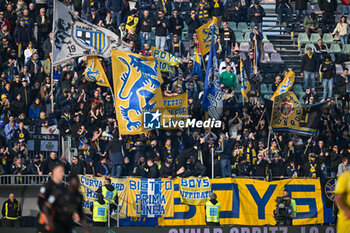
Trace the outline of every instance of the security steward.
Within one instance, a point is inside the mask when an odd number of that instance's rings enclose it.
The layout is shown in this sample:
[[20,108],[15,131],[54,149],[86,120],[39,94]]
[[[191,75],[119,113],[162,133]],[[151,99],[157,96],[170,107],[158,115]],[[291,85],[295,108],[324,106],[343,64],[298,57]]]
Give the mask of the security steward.
[[101,193],[106,201],[110,201],[111,200],[113,204],[119,205],[118,204],[118,198],[117,191],[113,185],[111,184],[111,180],[110,178],[106,178],[104,182],[104,185],[98,188],[97,193]]
[[104,197],[100,192],[97,196],[97,200],[93,202],[93,203],[90,207],[90,209],[93,215],[93,225],[99,227],[105,227],[108,220],[108,216],[109,202],[104,200]]
[[64,168],[62,164],[57,164],[53,166],[52,173],[52,179],[47,183],[41,187],[38,195],[38,203],[40,211],[38,222],[38,232],[40,233],[53,232],[57,233],[61,232],[60,229],[60,222],[57,213],[58,208],[64,208],[57,205],[57,200],[63,195],[68,192],[63,183],[62,183],[64,176]]
[[8,200],[4,202],[2,209],[3,221],[3,227],[20,227],[20,219],[22,214],[21,209],[20,203],[16,200],[14,194],[12,193],[9,194],[9,198]]
[[219,221],[219,217],[220,211],[221,203],[217,201],[217,196],[215,193],[211,193],[210,196],[210,200],[206,202],[205,208],[206,218],[206,222],[208,226],[218,226],[220,225]]

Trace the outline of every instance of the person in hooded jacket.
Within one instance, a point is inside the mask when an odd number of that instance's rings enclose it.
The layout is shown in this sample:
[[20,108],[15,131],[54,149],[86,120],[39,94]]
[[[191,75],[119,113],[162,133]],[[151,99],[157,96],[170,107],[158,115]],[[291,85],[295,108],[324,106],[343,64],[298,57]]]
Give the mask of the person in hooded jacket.
[[96,192],[97,194],[101,193],[106,201],[110,201],[115,204],[117,205],[118,203],[118,196],[116,188],[113,186],[110,178],[106,178],[104,182],[104,185],[99,187]]

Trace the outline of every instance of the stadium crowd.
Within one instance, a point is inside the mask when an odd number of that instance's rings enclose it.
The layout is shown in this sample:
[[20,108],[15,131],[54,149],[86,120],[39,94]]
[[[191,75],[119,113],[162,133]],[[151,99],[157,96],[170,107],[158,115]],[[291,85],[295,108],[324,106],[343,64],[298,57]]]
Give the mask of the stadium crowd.
[[[0,5],[0,73],[1,96],[0,109],[0,158],[2,162],[0,174],[50,174],[53,166],[58,163],[64,164],[67,173],[93,175],[107,177],[136,176],[153,178],[162,177],[167,178],[195,176],[211,176],[212,152],[214,156],[215,177],[252,176],[267,178],[282,177],[335,177],[348,169],[350,116],[348,106],[350,88],[347,68],[339,75],[335,75],[335,66],[322,45],[322,41],[317,43],[314,55],[310,47],[302,58],[301,74],[304,78],[305,103],[311,104],[321,101],[328,101],[328,108],[321,114],[322,122],[319,136],[305,137],[289,133],[269,133],[269,121],[260,90],[260,84],[264,82],[258,66],[251,72],[254,56],[254,48],[247,55],[244,65],[252,87],[248,101],[242,102],[241,93],[232,91],[239,85],[240,65],[240,53],[234,32],[229,26],[227,21],[246,22],[251,26],[251,49],[256,45],[262,54],[264,9],[257,0],[247,1],[245,7],[240,0],[200,0],[196,1],[176,0],[82,0],[63,0],[64,4],[78,15],[92,23],[112,30],[127,44],[134,53],[150,56],[152,45],[183,59],[175,74],[161,73],[164,80],[162,87],[163,95],[174,95],[188,92],[189,113],[194,118],[203,120],[205,115],[201,105],[203,82],[197,73],[193,73],[195,48],[200,51],[196,29],[214,17],[218,20],[220,31],[216,44],[217,55],[220,63],[220,81],[224,96],[224,105],[221,129],[204,129],[154,130],[144,135],[132,136],[119,136],[115,114],[115,104],[110,90],[87,81],[83,76],[87,58],[77,58],[59,66],[51,67],[53,0],[1,0]],[[335,32],[344,47],[347,42],[348,33],[346,20],[335,23],[336,0],[318,0],[322,13],[321,28],[314,14],[305,15],[309,1],[295,0],[296,20],[292,19],[292,9],[289,0],[277,0],[276,7],[282,22],[297,25],[303,21],[305,32]],[[71,139],[73,147],[78,149],[79,155],[67,161],[66,156],[52,152],[47,158],[40,154],[31,159],[28,155],[27,143],[34,128],[56,125],[65,139]],[[323,77],[324,94],[316,93],[315,80],[320,66]],[[112,77],[111,61],[105,58],[103,65],[108,77]],[[275,91],[287,72],[281,72],[272,85]],[[350,13],[350,7],[347,1],[342,1],[343,14]],[[342,104],[338,106],[334,100],[335,94],[341,98]],[[233,11],[227,11],[228,5],[233,6]],[[189,41],[189,49],[185,45],[185,41]],[[335,84],[333,93],[333,79]]]

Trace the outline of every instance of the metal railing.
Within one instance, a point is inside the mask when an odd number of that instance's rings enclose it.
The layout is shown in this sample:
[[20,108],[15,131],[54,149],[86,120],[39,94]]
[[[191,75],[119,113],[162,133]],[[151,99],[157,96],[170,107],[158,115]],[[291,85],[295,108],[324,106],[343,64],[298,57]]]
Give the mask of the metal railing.
[[[27,186],[29,185],[40,186],[47,182],[51,179],[51,175],[0,175],[0,185],[3,186],[14,186],[12,185],[21,186]],[[68,181],[67,180],[67,176],[64,177],[64,182]]]

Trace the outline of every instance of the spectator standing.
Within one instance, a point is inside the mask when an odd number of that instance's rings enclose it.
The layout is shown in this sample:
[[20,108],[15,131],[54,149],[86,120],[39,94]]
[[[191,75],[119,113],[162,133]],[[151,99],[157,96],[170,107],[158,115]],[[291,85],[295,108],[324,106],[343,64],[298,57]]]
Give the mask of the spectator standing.
[[350,2],[347,0],[341,0],[341,5],[342,3],[341,8],[341,15],[344,16],[347,14],[348,15],[350,15]]
[[177,35],[178,35],[180,41],[181,39],[182,41],[182,31],[184,27],[184,21],[180,15],[179,16],[179,11],[178,9],[174,9],[173,11],[173,15],[171,17],[169,21],[169,24],[172,26],[169,28],[169,32],[170,32],[172,36]]
[[287,29],[287,24],[291,19],[291,15],[292,17],[293,10],[290,4],[289,0],[276,0],[276,7],[275,9],[276,13],[278,12],[280,19],[280,23],[284,25],[285,29]]
[[220,75],[220,79],[221,87],[226,87],[232,90],[234,90],[236,88],[237,84],[237,78],[235,72],[232,71],[232,67],[229,65],[226,66],[226,71],[222,72]]
[[238,25],[239,22],[248,22],[248,9],[251,4],[251,0],[247,0],[243,1],[239,0],[235,0],[233,1],[234,7],[234,11],[236,15],[235,21]]
[[156,48],[157,48],[164,51],[165,49],[166,39],[167,33],[167,29],[169,26],[169,21],[166,19],[163,11],[159,11],[158,13],[158,17],[156,23],[156,39],[155,44],[156,42]]
[[197,27],[198,29],[201,25],[200,21],[196,14],[196,11],[192,9],[189,15],[187,15],[186,19],[186,23],[188,26],[188,39],[191,40],[193,39],[193,35],[196,33]]
[[24,49],[27,48],[28,43],[33,40],[33,34],[30,27],[26,25],[25,20],[26,19],[22,18],[21,17],[20,22],[16,27],[14,33],[14,39],[17,46],[19,46],[20,55],[21,54],[23,54]]
[[110,12],[113,19],[115,20],[116,24],[115,28],[118,28],[119,26],[122,22],[122,14],[124,10],[124,1],[122,0],[107,0],[106,3],[106,9]]
[[318,59],[318,63],[321,64],[322,64],[325,59],[325,58],[327,54],[327,48],[325,44],[324,46],[322,39],[319,39],[315,45],[314,44],[315,48],[315,55],[316,55]]
[[15,195],[12,193],[9,194],[9,198],[8,200],[4,202],[2,209],[3,221],[3,227],[20,227],[20,220],[22,216],[22,211],[20,203],[15,199]]
[[122,174],[123,155],[122,152],[122,142],[123,144],[122,138],[115,134],[113,138],[109,138],[109,142],[107,147],[105,151],[107,152],[111,162],[111,177],[118,178],[120,178]]
[[340,41],[343,49],[344,49],[344,45],[347,44],[348,38],[348,25],[345,16],[342,16],[336,26],[332,33],[333,37],[334,35],[334,40]]
[[[50,18],[46,17],[46,13],[45,8],[41,8],[40,11],[39,15],[36,20],[36,21],[38,28],[38,35],[37,44],[37,48],[42,48],[42,45],[44,41],[48,38],[48,35],[51,29],[52,22],[51,22]],[[40,54],[42,54],[42,51],[40,51]]]
[[129,33],[136,34],[136,28],[138,27],[139,19],[138,14],[137,16],[137,11],[138,10],[135,9],[131,10],[130,14],[127,18],[126,25],[126,29],[127,29]]
[[346,104],[349,100],[347,93],[347,87],[349,83],[348,74],[348,69],[346,68],[344,68],[342,74],[340,74],[336,75],[335,82],[335,92],[337,95],[337,100],[339,100],[339,98],[342,102],[342,107],[345,108],[346,106]]
[[[57,153],[55,152],[51,152],[49,156],[45,161],[44,168],[44,174],[52,174],[52,171],[55,166],[61,164],[61,163],[57,157]],[[62,166],[64,169],[63,165]]]
[[236,46],[237,46],[235,35],[232,29],[228,27],[228,22],[223,22],[223,27],[224,28],[220,29],[220,38],[222,39],[222,43],[224,52],[224,57],[230,57],[231,55],[231,51],[233,51],[235,47]]
[[331,60],[331,59],[330,55],[327,55],[325,61],[322,63],[321,68],[323,83],[323,97],[321,101],[322,102],[326,100],[327,96],[327,86],[328,88],[328,98],[332,98],[333,94],[333,78],[335,77],[336,71],[335,65]]
[[322,31],[325,33],[329,32],[332,30],[335,20],[335,13],[337,9],[337,0],[318,0],[318,4],[322,13],[322,24],[323,26]]
[[139,35],[141,46],[141,50],[145,49],[144,48],[144,45],[145,43],[149,45],[151,45],[152,35],[151,36],[152,28],[154,25],[154,20],[150,17],[149,12],[150,14],[149,10],[144,10],[143,15],[143,16],[140,20],[140,24],[139,22],[140,28],[140,35]]
[[265,12],[263,7],[259,4],[260,0],[254,0],[254,4],[249,10],[249,18],[250,16],[252,26],[258,26],[258,31],[262,33],[262,22],[264,15],[265,17]]
[[224,9],[222,1],[218,0],[212,0],[210,3],[210,14],[213,19],[216,20],[217,24],[217,25],[220,29],[221,26],[222,18],[224,14]]
[[101,177],[110,177],[110,170],[108,166],[106,157],[102,156],[100,159],[100,160],[95,166],[96,176]]
[[[318,65],[318,62],[316,56],[312,53],[312,49],[311,47],[307,47],[307,53],[302,56],[301,69],[301,76],[304,77],[304,90],[309,87],[314,88],[315,88],[315,83],[316,73]],[[309,81],[311,82],[311,86],[309,85]]]
[[295,0],[296,17],[296,20],[300,22],[301,18],[302,20],[306,14],[307,10],[307,6],[308,2],[311,2],[308,0]]
[[346,157],[345,156],[342,160],[342,163],[339,164],[338,169],[337,176],[339,176],[349,170],[350,170],[350,167],[348,162],[348,158]]
[[36,155],[34,158],[33,162],[32,163],[28,165],[28,174],[39,175],[43,175],[44,168],[44,164],[42,163],[40,159],[40,155]]
[[207,23],[210,19],[210,5],[208,1],[209,0],[200,0],[200,1],[198,5],[196,10],[198,13],[198,18],[201,23],[202,24],[203,24]]
[[170,40],[167,47],[168,47],[167,51],[172,54],[176,56],[175,57],[183,59],[185,56],[186,58],[185,48],[182,41],[180,39],[181,37],[179,35],[175,34],[174,33],[173,38],[171,41]]
[[225,134],[221,134],[218,142],[218,146],[215,152],[219,157],[220,155],[220,163],[222,176],[223,178],[228,177],[232,177],[231,165],[230,161],[232,156],[231,155],[231,150],[229,142],[226,139],[226,138]]

